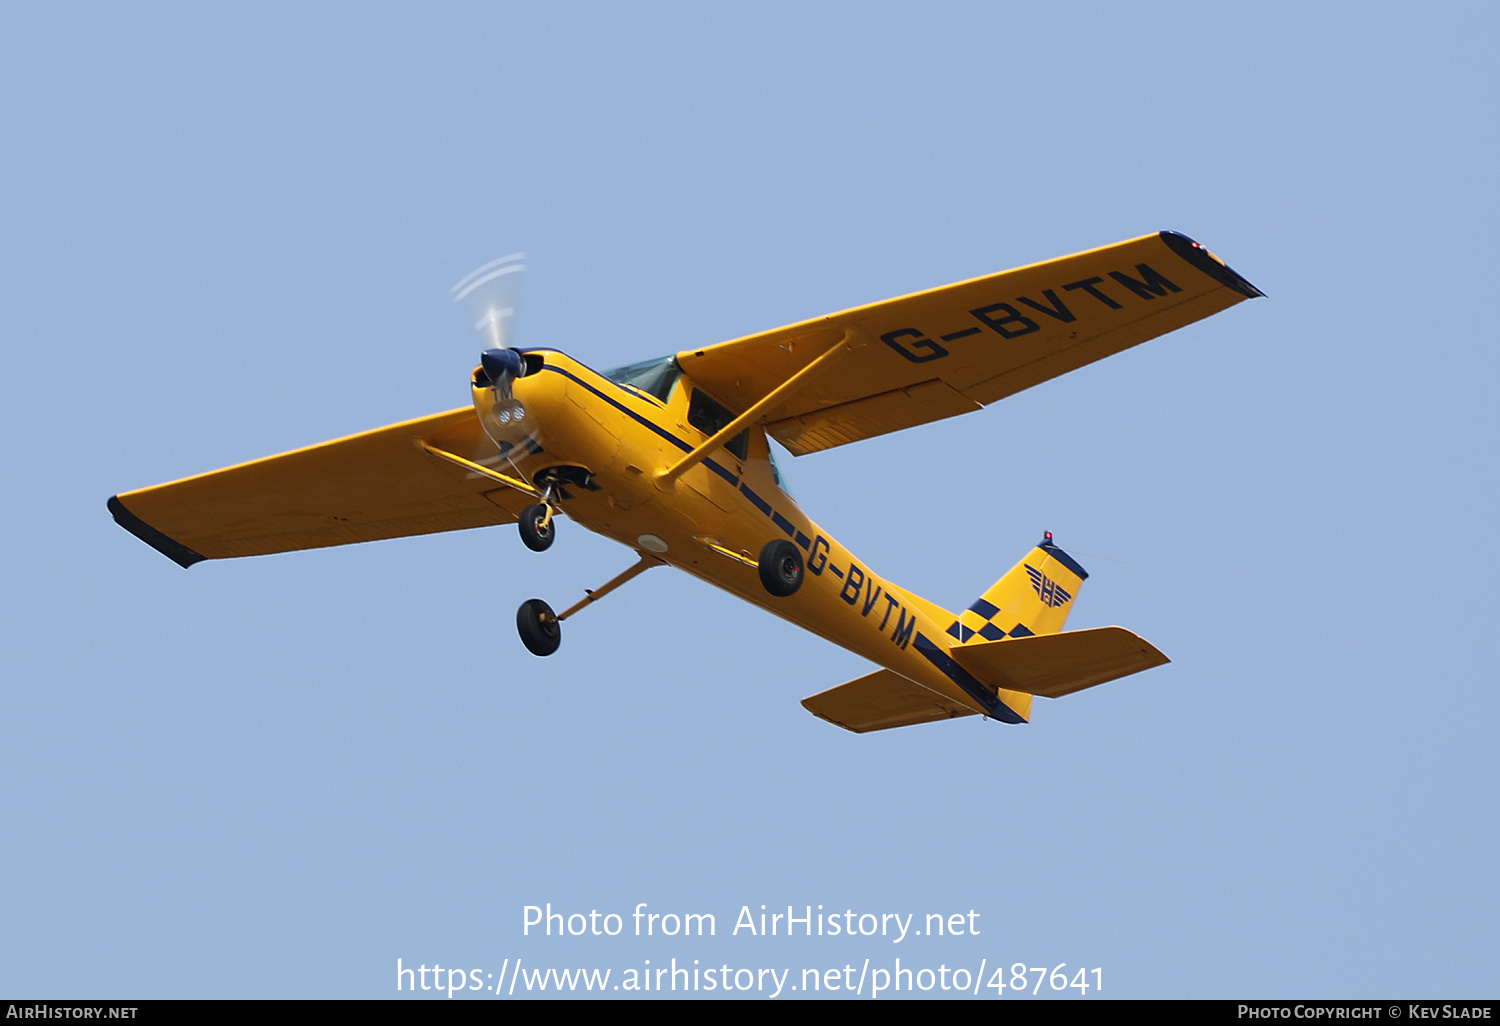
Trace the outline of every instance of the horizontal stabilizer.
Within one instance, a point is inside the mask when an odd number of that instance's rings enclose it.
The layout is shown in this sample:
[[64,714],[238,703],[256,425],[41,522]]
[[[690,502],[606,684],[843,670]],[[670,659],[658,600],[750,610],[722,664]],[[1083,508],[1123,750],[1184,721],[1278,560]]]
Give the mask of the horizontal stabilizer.
[[981,681],[995,687],[1054,698],[1167,663],[1169,659],[1148,642],[1122,627],[1106,627],[1079,631],[991,641],[974,641],[948,649],[952,658]]
[[803,700],[804,707],[821,718],[853,732],[860,733],[976,714],[976,710],[969,708],[889,670],[883,669]]

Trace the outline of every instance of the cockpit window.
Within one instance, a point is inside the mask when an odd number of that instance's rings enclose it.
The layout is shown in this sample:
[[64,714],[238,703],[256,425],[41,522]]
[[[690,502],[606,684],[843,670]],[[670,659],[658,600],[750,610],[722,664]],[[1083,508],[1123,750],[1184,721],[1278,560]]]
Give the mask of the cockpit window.
[[[701,391],[694,389],[690,401],[688,415],[688,423],[706,435],[712,436],[727,426],[735,419],[735,415],[719,403]],[[748,459],[748,446],[749,430],[748,428],[724,443],[724,447],[742,461]]]
[[682,372],[674,355],[629,365],[605,372],[605,377],[620,384],[632,387],[648,394],[665,403]]

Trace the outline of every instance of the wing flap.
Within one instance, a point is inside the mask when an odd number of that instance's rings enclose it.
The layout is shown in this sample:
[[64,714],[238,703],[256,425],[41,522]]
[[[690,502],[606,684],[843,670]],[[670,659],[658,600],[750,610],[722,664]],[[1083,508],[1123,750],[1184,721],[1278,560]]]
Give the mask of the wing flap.
[[860,733],[977,714],[975,710],[964,706],[892,671],[883,669],[802,700],[802,705],[815,715],[852,732]]
[[[1193,241],[1177,233],[1161,232],[1098,249],[847,310],[676,356],[685,374],[732,408],[747,410],[849,334],[863,341],[855,356],[843,357],[764,411],[769,431],[796,453],[810,452],[965,412],[1181,327],[1261,293]],[[972,404],[964,407],[944,391],[917,398],[911,391],[939,384]]]
[[241,557],[516,522],[529,497],[420,451],[415,444],[420,439],[481,464],[498,460],[498,450],[483,433],[469,406],[149,488],[112,497],[109,506],[119,524],[185,567],[201,559]]
[[768,424],[765,430],[797,456],[827,448],[980,409],[981,404],[957,391],[940,379],[933,380]]
[[948,653],[965,669],[989,685],[1051,698],[1055,698],[1170,662],[1168,658],[1148,642],[1122,627],[1105,627],[1086,630],[991,641],[977,641],[951,647]]

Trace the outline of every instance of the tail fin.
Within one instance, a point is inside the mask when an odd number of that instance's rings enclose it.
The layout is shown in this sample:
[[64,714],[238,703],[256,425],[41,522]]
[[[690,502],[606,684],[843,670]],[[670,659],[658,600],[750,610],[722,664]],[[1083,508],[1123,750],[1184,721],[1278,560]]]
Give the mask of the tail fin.
[[948,634],[961,643],[975,639],[992,640],[1060,633],[1087,572],[1077,561],[1053,543],[1051,532],[1046,532],[1043,541],[992,586],[948,627]]
[[1070,556],[1054,544],[1049,531],[1042,542],[959,616],[947,632],[960,644],[949,646],[947,656],[963,676],[949,675],[984,705],[984,698],[974,688],[990,689],[997,704],[1022,719],[1029,719],[1033,694],[1054,698],[1169,662],[1153,645],[1121,627],[1109,627],[1064,633],[1060,632],[1087,572]]

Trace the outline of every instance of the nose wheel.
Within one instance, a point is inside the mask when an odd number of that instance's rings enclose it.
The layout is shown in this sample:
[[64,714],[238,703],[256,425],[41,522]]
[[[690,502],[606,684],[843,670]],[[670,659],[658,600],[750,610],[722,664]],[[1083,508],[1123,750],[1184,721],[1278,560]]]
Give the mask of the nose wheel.
[[517,627],[523,644],[532,654],[543,657],[553,654],[560,645],[560,621],[548,603],[539,599],[533,599],[522,603],[517,614]]
[[518,521],[518,529],[523,542],[532,551],[541,552],[547,550],[555,539],[554,518],[559,509],[556,504],[559,490],[555,481],[548,480],[540,496],[541,502],[524,508]]
[[551,507],[545,504],[535,504],[526,507],[522,512],[518,522],[519,533],[524,544],[532,551],[541,552],[547,550],[552,544],[555,538],[555,529]]

